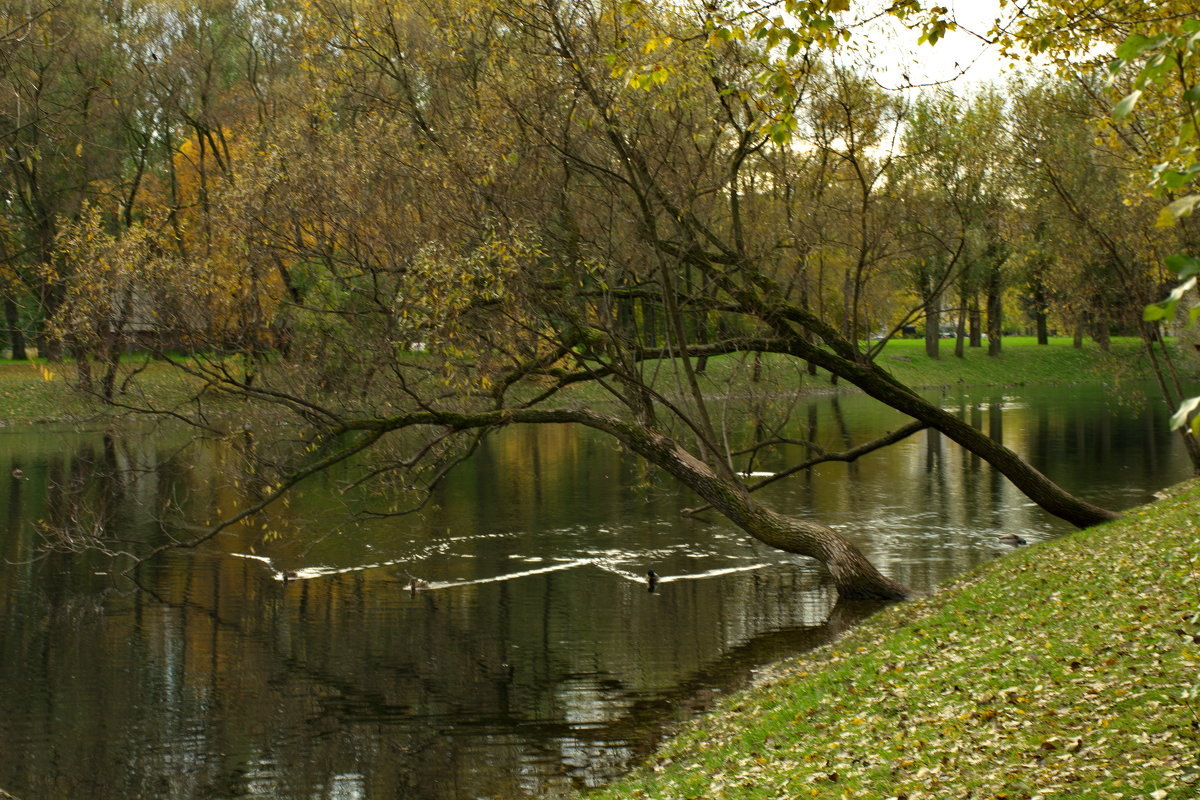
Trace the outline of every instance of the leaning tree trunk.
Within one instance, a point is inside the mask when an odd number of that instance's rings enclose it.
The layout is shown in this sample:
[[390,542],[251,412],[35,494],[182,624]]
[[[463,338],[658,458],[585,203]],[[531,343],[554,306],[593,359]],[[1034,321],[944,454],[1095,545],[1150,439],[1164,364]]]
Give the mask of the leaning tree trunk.
[[649,427],[585,409],[507,409],[469,414],[429,412],[410,414],[384,420],[361,420],[331,432],[334,438],[356,431],[366,431],[377,437],[385,432],[423,425],[441,426],[456,432],[513,423],[576,423],[607,433],[631,450],[681,481],[749,535],[769,545],[785,551],[811,557],[822,563],[830,572],[839,596],[851,599],[902,600],[913,596],[909,589],[881,574],[853,543],[831,528],[774,512],[754,500],[745,485],[735,478],[723,476],[671,439]]
[[732,522],[759,541],[781,550],[811,557],[822,563],[830,573],[840,597],[856,599],[900,600],[913,596],[910,590],[880,573],[853,543],[829,527],[775,512],[754,500],[742,483],[718,476],[708,465],[696,458],[672,440],[653,431],[590,412],[579,411],[575,421],[609,432],[638,454],[667,471],[702,497]]
[[919,396],[875,365],[850,362],[824,350],[818,357],[797,337],[789,351],[802,358],[817,358],[825,368],[838,373],[876,399],[943,433],[973,454],[979,456],[1000,472],[1028,497],[1046,511],[1081,528],[1120,518],[1120,514],[1089,503],[1067,492],[1011,450],[961,419]]

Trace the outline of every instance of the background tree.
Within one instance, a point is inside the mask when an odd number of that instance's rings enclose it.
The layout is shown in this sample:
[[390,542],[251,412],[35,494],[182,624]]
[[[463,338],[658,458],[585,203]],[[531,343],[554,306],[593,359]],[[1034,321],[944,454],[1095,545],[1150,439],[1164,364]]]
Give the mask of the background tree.
[[1006,282],[1003,271],[1008,254],[1007,221],[1011,214],[1007,190],[1010,170],[1003,122],[1004,100],[996,90],[983,90],[970,100],[946,92],[917,99],[905,135],[905,165],[900,177],[911,203],[907,220],[912,228],[915,243],[909,263],[909,280],[924,305],[926,325],[926,354],[938,358],[943,309],[956,314],[956,356],[961,357],[969,326],[972,345],[980,344],[979,318],[980,296],[986,308],[990,355],[999,355],[1002,327],[1002,295]]
[[[843,596],[897,598],[907,592],[870,565],[849,539],[814,520],[780,514],[757,501],[746,469],[769,452],[794,462],[779,478],[830,459],[855,459],[929,426],[990,463],[1046,510],[1081,526],[1116,516],[1070,495],[998,442],[899,383],[874,360],[881,344],[864,340],[902,293],[890,270],[935,224],[897,228],[903,187],[892,151],[902,106],[855,74],[830,67],[821,52],[843,37],[826,4],[788,3],[796,22],[786,25],[740,6],[702,3],[655,7],[629,2],[320,0],[301,6],[214,2],[186,8],[146,1],[144,49],[135,51],[147,115],[117,121],[126,138],[121,212],[72,213],[49,258],[74,270],[58,307],[63,327],[112,364],[106,334],[138,295],[192,357],[175,361],[201,388],[179,406],[153,396],[143,410],[173,414],[234,442],[262,499],[225,525],[261,509],[308,476],[344,461],[356,484],[381,486],[395,494],[378,513],[403,513],[493,430],[513,424],[578,424],[598,430],[681,481],[748,534],[772,546],[816,558],[827,566]],[[795,436],[783,402],[771,419],[743,425],[720,406],[735,384],[701,370],[716,355],[761,365],[760,355],[821,368],[912,418],[890,435],[834,453],[794,456]],[[956,213],[939,246],[1000,268],[1003,214],[1000,155],[982,150],[1000,106],[981,102],[953,115],[943,164],[911,184],[925,194],[908,211],[929,215],[938,203]]]
[[[1066,293],[1075,319],[1077,343],[1086,329],[1105,350],[1113,330],[1139,335],[1147,357],[1154,365],[1162,400],[1175,409],[1184,395],[1175,360],[1156,324],[1143,322],[1141,309],[1161,296],[1167,277],[1166,258],[1180,246],[1180,237],[1153,224],[1159,210],[1139,190],[1129,191],[1141,170],[1119,136],[1098,136],[1089,120],[1092,95],[1071,87],[1039,85],[1028,88],[1017,97],[1019,127],[1017,135],[1026,168],[1027,203],[1038,210],[1041,224],[1055,228],[1055,249],[1067,272],[1061,285],[1073,287]],[[1200,469],[1200,446],[1192,436],[1183,438],[1194,467]]]

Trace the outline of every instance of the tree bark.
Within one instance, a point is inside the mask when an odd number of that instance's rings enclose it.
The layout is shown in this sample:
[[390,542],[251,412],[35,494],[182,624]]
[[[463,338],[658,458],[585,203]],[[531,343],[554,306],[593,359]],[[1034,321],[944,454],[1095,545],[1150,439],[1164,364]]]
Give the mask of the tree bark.
[[664,470],[694,491],[737,526],[756,539],[775,548],[816,559],[827,568],[841,597],[852,599],[901,600],[913,596],[911,590],[881,574],[853,543],[831,528],[812,522],[780,514],[756,502],[742,482],[724,478],[673,440],[649,428],[585,409],[523,409],[463,414],[430,412],[406,415],[389,419],[352,423],[333,433],[335,437],[357,430],[377,433],[422,425],[442,426],[457,431],[516,423],[575,423],[607,433],[635,453]]
[[967,299],[965,290],[959,292],[959,305],[956,318],[954,355],[958,358],[965,358],[964,347],[966,335],[966,309]]
[[[970,452],[981,457],[1008,478],[1015,486],[1046,511],[1081,528],[1120,518],[1120,514],[1094,505],[1068,493],[1012,451],[957,417],[914,393],[873,364],[862,365],[845,362],[825,350],[822,366],[839,373],[871,396],[943,433]],[[813,357],[806,349],[799,357]]]
[[925,350],[927,356],[932,359],[939,359],[940,337],[940,299],[937,295],[928,299],[926,303]]
[[1048,334],[1047,315],[1044,310],[1039,309],[1035,314],[1036,333],[1038,345],[1048,345]]
[[969,304],[968,314],[969,326],[969,346],[975,348],[982,347],[982,335],[981,316],[977,294],[972,294]]
[[987,310],[988,355],[993,357],[1000,356],[1002,341],[1002,299],[999,267],[997,265],[992,267],[989,277],[986,302]]
[[743,484],[721,478],[713,470],[670,439],[657,433],[588,411],[573,412],[577,422],[610,433],[632,450],[671,474],[706,500],[737,526],[758,540],[778,549],[814,558],[828,568],[840,597],[856,599],[900,600],[913,596],[911,591],[880,573],[852,542],[826,526],[777,513],[756,502]]
[[24,334],[20,326],[18,309],[14,300],[7,295],[4,299],[4,309],[6,325],[8,329],[11,348],[11,358],[15,360],[27,360],[27,355],[25,345]]

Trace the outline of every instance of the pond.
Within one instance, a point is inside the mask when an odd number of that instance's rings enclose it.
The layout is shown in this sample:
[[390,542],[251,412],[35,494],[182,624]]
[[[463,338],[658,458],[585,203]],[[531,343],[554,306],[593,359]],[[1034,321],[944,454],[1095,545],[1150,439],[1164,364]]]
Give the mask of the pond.
[[[44,526],[104,524],[102,539],[113,549],[163,536],[240,502],[219,447],[185,447],[179,434],[81,433],[44,427],[0,430],[0,788],[24,800],[141,798],[536,798],[609,781],[640,761],[672,727],[751,679],[762,666],[822,644],[875,608],[839,602],[812,561],[755,545],[722,520],[682,517],[696,497],[590,433],[566,427],[509,430],[485,443],[418,516],[348,519],[336,476],[205,548],[174,554],[145,568],[137,590],[97,554],[40,554]],[[827,522],[854,539],[886,573],[917,589],[930,590],[962,571],[1008,552],[996,536],[1015,532],[1032,542],[1067,533],[992,470],[937,435],[924,432],[851,465],[829,464],[763,491],[773,508]],[[1123,508],[1150,500],[1154,491],[1190,475],[1186,458],[1158,410],[1118,403],[1093,386],[948,391],[934,397],[1021,453],[1065,487],[1101,504]],[[837,450],[895,428],[904,420],[866,398],[847,394],[813,398],[798,412],[823,447]],[[161,510],[179,504],[195,519],[162,519]],[[644,577],[650,568],[663,578],[651,592]]]

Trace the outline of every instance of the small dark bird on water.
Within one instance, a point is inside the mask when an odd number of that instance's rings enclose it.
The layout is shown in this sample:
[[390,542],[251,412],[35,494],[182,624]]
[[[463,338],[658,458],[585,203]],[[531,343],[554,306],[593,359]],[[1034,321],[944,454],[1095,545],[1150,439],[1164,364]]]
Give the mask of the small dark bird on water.
[[1027,544],[1027,541],[1019,535],[1010,533],[998,536],[997,539],[1000,543],[1016,546],[1022,546]]
[[654,592],[659,581],[659,577],[654,570],[650,570],[647,572],[648,586],[648,591],[652,593]]

